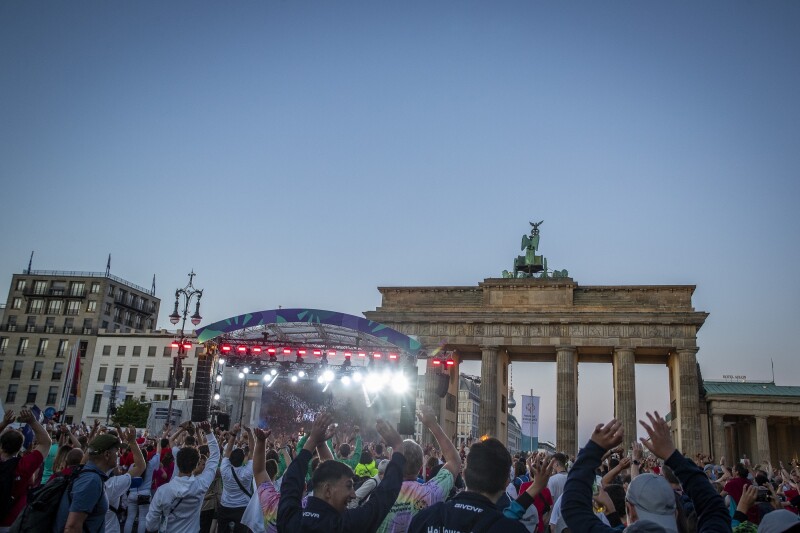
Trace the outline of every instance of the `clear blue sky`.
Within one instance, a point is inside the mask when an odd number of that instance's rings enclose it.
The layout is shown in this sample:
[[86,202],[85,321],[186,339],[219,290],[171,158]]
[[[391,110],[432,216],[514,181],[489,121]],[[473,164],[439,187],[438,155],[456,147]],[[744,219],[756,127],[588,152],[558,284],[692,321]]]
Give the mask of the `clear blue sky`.
[[[529,220],[544,219],[541,248],[554,268],[566,268],[580,284],[696,284],[695,306],[712,314],[699,335],[701,367],[707,379],[736,372],[754,379],[770,379],[769,359],[774,358],[778,384],[800,384],[795,337],[798,326],[798,201],[800,197],[800,4],[792,1],[675,3],[415,2],[213,2],[57,3],[9,1],[0,6],[0,281],[25,267],[30,250],[36,250],[34,268],[102,270],[111,252],[113,273],[147,287],[156,272],[163,305],[159,323],[166,326],[172,293],[193,267],[205,292],[203,311],[208,322],[250,310],[292,305],[359,313],[379,305],[378,285],[472,285],[509,267]],[[581,440],[596,421],[611,417],[611,369],[581,365]],[[554,436],[553,365],[516,365],[513,380],[519,390],[534,387],[542,396],[542,438]],[[665,368],[639,369],[640,409],[667,408]]]

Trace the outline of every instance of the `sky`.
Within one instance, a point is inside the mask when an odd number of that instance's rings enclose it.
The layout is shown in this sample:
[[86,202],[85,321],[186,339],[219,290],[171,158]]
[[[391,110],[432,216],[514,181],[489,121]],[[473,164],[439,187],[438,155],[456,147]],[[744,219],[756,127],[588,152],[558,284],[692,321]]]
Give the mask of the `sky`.
[[[162,303],[159,326],[168,326],[172,295],[194,268],[206,324],[249,311],[286,307],[310,307],[359,314],[380,305],[379,285],[474,285],[511,267],[529,221],[544,220],[540,248],[551,268],[566,269],[580,285],[695,284],[694,308],[711,313],[698,336],[700,366],[706,380],[739,373],[753,380],[772,380],[771,359],[778,384],[800,384],[795,343],[800,295],[797,204],[800,199],[800,4],[794,2],[450,2],[74,2],[6,1],[0,7],[0,281],[23,270],[33,249],[35,269],[103,271],[110,252],[113,274],[149,288],[154,273]],[[588,439],[592,426],[613,416],[611,366],[581,364],[579,394],[579,439]],[[555,364],[516,364],[512,368],[514,388],[542,395],[540,439],[555,438]],[[668,408],[666,367],[637,366],[637,411]]]

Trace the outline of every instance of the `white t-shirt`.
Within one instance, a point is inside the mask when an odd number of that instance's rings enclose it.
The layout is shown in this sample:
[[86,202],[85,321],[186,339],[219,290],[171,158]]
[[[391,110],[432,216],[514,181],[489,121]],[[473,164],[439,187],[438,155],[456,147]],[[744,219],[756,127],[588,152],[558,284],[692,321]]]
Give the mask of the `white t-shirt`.
[[548,482],[547,486],[552,496],[554,502],[559,499],[563,492],[568,476],[566,472],[562,472],[551,476]]
[[[220,470],[223,482],[223,490],[221,499],[221,503],[224,507],[231,508],[238,508],[247,506],[252,495],[253,487],[253,477],[252,462],[248,462],[239,467],[234,468],[227,457],[222,459]],[[250,497],[240,489],[232,473],[234,470],[241,484],[251,495]]]
[[[551,533],[560,533],[568,527],[560,511],[561,503],[561,497],[560,497],[554,502],[549,521],[550,529]],[[595,513],[605,525],[611,526],[606,516],[602,513]]]
[[[122,495],[123,497],[131,486],[132,480],[131,474],[126,474],[110,477],[105,483],[105,492],[109,502],[109,506],[118,509],[120,508]],[[117,515],[109,508],[105,517],[105,529],[106,533],[120,533],[120,523]]]

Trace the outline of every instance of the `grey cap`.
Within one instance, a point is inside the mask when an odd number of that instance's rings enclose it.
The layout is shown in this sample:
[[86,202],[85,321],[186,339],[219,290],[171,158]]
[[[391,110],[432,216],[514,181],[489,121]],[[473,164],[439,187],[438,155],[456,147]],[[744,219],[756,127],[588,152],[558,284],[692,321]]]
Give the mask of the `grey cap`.
[[797,515],[787,510],[775,510],[768,513],[762,518],[758,529],[758,533],[782,533],[799,524],[800,522],[800,517]]
[[638,520],[652,522],[660,526],[668,532],[677,533],[676,514],[676,501],[674,492],[665,478],[651,473],[645,473],[639,475],[632,480],[627,491],[626,500],[635,507]]
[[654,522],[646,520],[637,520],[636,522],[627,527],[624,531],[627,533],[663,533],[667,531],[664,528],[658,524]]

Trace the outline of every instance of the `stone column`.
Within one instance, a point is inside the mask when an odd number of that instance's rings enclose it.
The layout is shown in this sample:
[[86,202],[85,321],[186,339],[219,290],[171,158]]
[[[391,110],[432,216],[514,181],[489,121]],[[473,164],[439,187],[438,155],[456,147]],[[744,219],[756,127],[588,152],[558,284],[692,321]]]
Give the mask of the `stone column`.
[[[441,420],[441,400],[437,393],[438,379],[438,375],[440,371],[438,366],[433,365],[433,358],[429,357],[426,363],[425,381],[423,398],[424,404],[432,407],[437,416]],[[422,434],[422,441],[423,445],[434,444],[435,440],[430,432],[423,425]],[[432,354],[432,351],[427,352]]]
[[497,432],[497,419],[499,415],[498,402],[498,391],[497,387],[498,375],[498,346],[481,346],[482,353],[481,368],[481,381],[479,415],[479,432],[480,436],[487,435],[494,437],[498,437]]
[[677,403],[678,407],[677,415],[680,439],[679,448],[683,454],[692,457],[701,450],[701,441],[700,430],[701,424],[699,398],[700,400],[696,356],[698,349],[697,347],[677,349],[677,358],[677,382],[679,398]]
[[752,459],[753,464],[762,463],[765,461],[771,461],[768,428],[766,416],[755,416],[756,428],[755,426],[757,450]]
[[613,361],[614,409],[614,416],[622,423],[625,436],[625,445],[628,446],[630,442],[636,440],[637,430],[635,379],[635,359],[634,350],[630,348],[616,348],[614,352]]
[[712,435],[713,441],[712,448],[715,461],[719,461],[719,458],[726,455],[726,434],[723,415],[721,414],[712,414]]
[[557,424],[556,447],[558,451],[573,455],[577,454],[577,382],[578,378],[577,367],[577,354],[575,346],[557,346],[556,351],[557,373]]
[[777,460],[774,464],[778,461],[783,461],[788,464],[793,455],[790,445],[789,430],[789,426],[786,422],[778,424],[777,429],[777,445],[776,458]]

